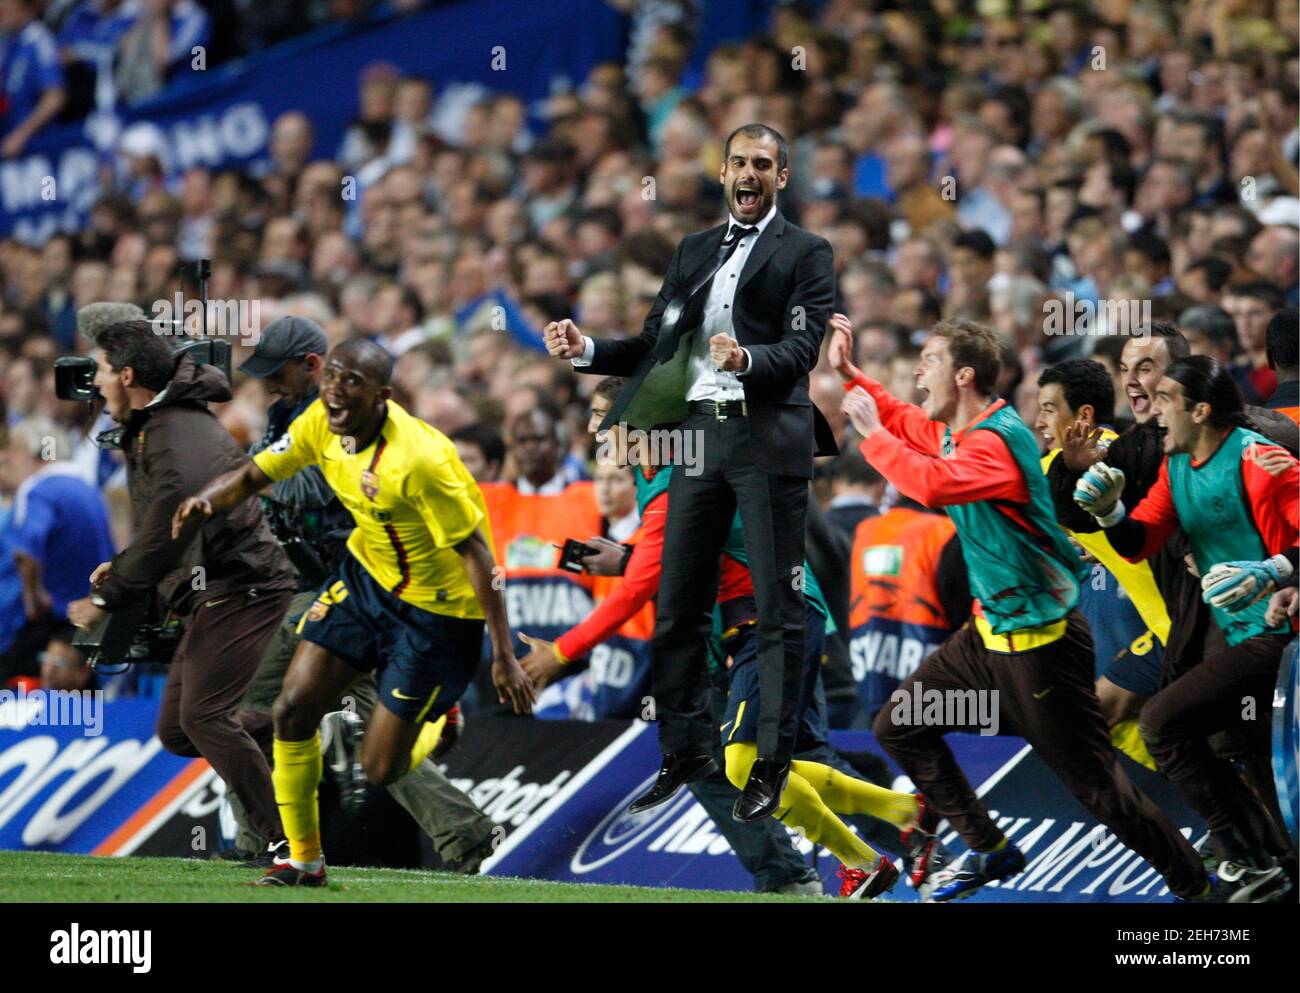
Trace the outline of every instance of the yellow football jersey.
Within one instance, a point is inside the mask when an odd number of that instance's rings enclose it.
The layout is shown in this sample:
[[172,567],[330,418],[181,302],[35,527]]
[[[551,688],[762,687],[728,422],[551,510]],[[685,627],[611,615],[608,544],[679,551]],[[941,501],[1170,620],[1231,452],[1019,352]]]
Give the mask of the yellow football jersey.
[[386,419],[379,435],[364,451],[349,452],[344,438],[329,431],[326,406],[319,399],[291,423],[285,435],[253,458],[260,469],[273,480],[281,480],[314,463],[357,524],[347,547],[376,582],[402,600],[430,612],[462,618],[482,619],[484,614],[471,585],[462,557],[453,548],[480,527],[492,548],[490,527],[482,493],[446,436],[389,400]]

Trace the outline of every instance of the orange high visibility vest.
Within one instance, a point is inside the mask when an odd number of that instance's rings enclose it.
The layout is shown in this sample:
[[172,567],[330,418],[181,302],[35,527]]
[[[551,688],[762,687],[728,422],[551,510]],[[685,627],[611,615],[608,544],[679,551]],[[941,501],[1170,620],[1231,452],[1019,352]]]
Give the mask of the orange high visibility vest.
[[892,691],[950,634],[951,626],[938,594],[937,575],[942,549],[955,534],[955,526],[947,515],[930,514],[906,506],[864,520],[857,526],[851,561],[851,595],[849,621],[850,661],[862,705],[870,715],[886,704]]
[[505,596],[511,629],[552,640],[585,618],[592,608],[593,577],[558,569],[559,547],[569,538],[581,540],[600,533],[602,524],[591,481],[578,481],[567,486],[561,494],[521,494],[512,481],[481,484],[493,533],[495,560],[505,571]]

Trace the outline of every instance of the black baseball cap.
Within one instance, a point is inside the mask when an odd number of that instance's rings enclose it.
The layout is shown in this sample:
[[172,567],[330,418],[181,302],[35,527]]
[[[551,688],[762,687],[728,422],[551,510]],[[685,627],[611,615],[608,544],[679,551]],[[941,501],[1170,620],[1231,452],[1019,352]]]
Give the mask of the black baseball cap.
[[319,325],[307,318],[288,315],[277,319],[270,323],[262,333],[252,356],[239,367],[239,371],[254,378],[264,378],[277,372],[288,360],[312,354],[325,355],[328,350],[328,340],[325,333]]

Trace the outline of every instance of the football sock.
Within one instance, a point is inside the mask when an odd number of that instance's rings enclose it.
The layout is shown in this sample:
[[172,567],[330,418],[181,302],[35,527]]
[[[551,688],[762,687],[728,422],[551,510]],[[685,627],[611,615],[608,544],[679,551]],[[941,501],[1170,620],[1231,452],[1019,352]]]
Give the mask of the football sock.
[[[789,826],[800,830],[809,840],[826,848],[849,868],[872,869],[879,858],[878,854],[851,830],[823,801],[811,784],[792,768],[775,814],[776,819]],[[743,789],[752,766],[758,755],[755,743],[741,742],[728,745],[725,752],[727,777],[737,789]]]
[[319,731],[306,741],[285,741],[275,737],[273,744],[274,762],[272,776],[275,796],[283,828],[289,841],[290,859],[304,869],[321,858],[321,847],[317,787],[323,771]]
[[447,718],[443,716],[436,722],[424,724],[412,749],[411,756],[410,770],[414,770],[436,747],[441,737]]
[[1118,723],[1110,729],[1110,739],[1115,748],[1127,755],[1136,762],[1153,771],[1157,771],[1157,766],[1138,730],[1138,723],[1136,719],[1129,719]]
[[790,767],[815,789],[827,807],[839,814],[868,814],[901,828],[911,824],[917,816],[918,804],[915,794],[894,791],[845,774],[834,768],[821,763],[795,760]]

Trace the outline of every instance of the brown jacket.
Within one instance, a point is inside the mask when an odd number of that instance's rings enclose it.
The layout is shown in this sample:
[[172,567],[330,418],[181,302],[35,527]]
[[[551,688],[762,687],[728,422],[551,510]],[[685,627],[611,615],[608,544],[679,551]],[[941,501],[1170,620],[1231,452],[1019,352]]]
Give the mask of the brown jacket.
[[166,606],[187,615],[201,604],[232,593],[250,590],[293,590],[296,584],[288,559],[271,534],[258,499],[247,500],[229,512],[204,521],[201,515],[190,518],[178,540],[171,539],[172,518],[180,503],[218,475],[242,465],[248,457],[203,402],[224,402],[231,398],[230,384],[219,370],[182,355],[170,383],[147,408],[133,411],[125,427],[123,441],[135,530],[134,542],[114,557],[112,573],[96,590],[110,610],[156,589]]

